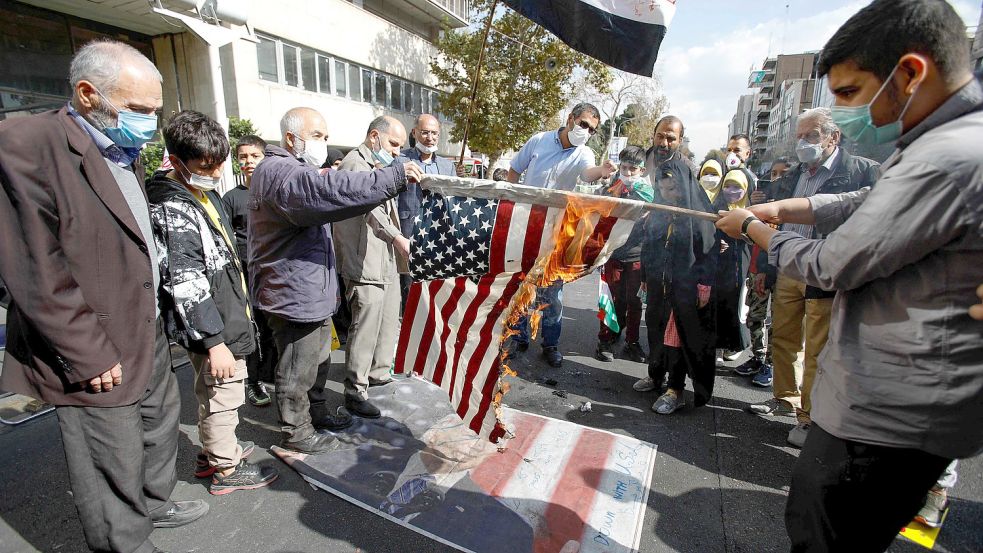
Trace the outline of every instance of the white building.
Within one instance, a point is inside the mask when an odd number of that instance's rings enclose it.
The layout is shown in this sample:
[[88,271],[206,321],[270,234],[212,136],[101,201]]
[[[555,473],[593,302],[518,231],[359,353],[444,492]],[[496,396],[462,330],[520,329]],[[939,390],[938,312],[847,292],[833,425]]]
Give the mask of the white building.
[[[231,116],[251,120],[264,139],[279,140],[279,118],[290,107],[310,106],[327,116],[330,145],[347,149],[361,143],[370,120],[381,114],[394,115],[411,128],[416,115],[422,112],[440,113],[429,63],[436,52],[433,42],[443,25],[460,28],[466,26],[471,0],[150,0],[0,0],[0,119],[62,106],[69,96],[68,65],[73,53],[87,41],[106,36],[128,42],[152,58],[164,77],[164,117],[182,109],[197,109],[222,121]],[[188,7],[196,3],[228,10],[248,16],[247,26],[222,23],[238,37],[217,49],[217,55],[210,59],[208,44],[182,20],[153,11],[157,7],[197,19],[196,11]],[[452,154],[449,129],[445,123],[440,146],[441,153]]]

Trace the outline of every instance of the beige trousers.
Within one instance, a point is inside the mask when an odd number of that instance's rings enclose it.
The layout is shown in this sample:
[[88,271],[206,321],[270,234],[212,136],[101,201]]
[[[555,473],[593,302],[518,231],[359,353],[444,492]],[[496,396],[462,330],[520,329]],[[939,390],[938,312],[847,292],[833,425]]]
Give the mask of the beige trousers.
[[[771,343],[774,372],[773,389],[774,397],[786,401],[795,407],[799,422],[809,421],[811,409],[811,391],[816,373],[818,356],[827,343],[830,321],[832,298],[805,299],[806,284],[779,275],[773,297],[772,313],[773,317]],[[796,358],[803,348],[804,342],[804,365]]]
[[237,409],[245,403],[245,387],[244,383],[247,373],[245,358],[236,358],[236,371],[233,377],[219,380],[211,376],[209,359],[207,355],[189,353],[189,357],[195,370],[195,393],[198,403],[199,435],[202,445],[202,450],[206,455],[210,465],[220,469],[230,468],[238,465],[241,459],[242,451],[237,439],[235,431],[239,421]]
[[352,321],[349,329],[346,353],[346,374],[344,384],[346,397],[366,399],[369,380],[385,380],[390,378],[399,330],[400,291],[398,281],[391,284],[368,284],[346,281],[346,295],[351,311]]

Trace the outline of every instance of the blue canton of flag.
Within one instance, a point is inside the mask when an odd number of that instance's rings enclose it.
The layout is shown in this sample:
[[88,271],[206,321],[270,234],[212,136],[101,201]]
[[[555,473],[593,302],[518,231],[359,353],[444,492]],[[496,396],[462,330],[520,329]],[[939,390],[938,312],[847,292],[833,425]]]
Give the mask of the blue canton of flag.
[[420,214],[414,219],[414,232],[411,243],[411,273],[414,280],[427,281],[464,276],[479,276],[488,273],[492,234],[498,207],[498,200],[457,197],[446,197],[424,190]]

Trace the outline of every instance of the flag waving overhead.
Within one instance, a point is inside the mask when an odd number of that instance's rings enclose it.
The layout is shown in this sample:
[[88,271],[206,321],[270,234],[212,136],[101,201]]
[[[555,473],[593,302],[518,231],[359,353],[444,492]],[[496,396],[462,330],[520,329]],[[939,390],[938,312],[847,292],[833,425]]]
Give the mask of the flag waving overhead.
[[513,308],[535,297],[535,285],[561,278],[567,282],[587,274],[605,262],[612,252],[625,241],[633,225],[645,210],[641,202],[514,185],[507,183],[431,176],[423,184],[425,191],[411,241],[410,269],[414,282],[407,297],[396,360],[396,372],[420,374],[444,390],[458,414],[476,433],[495,439],[496,417],[495,399],[508,389],[500,380],[501,363],[500,349]]
[[676,0],[503,0],[506,5],[550,31],[572,48],[615,68],[648,77],[652,76],[659,49],[675,11]]

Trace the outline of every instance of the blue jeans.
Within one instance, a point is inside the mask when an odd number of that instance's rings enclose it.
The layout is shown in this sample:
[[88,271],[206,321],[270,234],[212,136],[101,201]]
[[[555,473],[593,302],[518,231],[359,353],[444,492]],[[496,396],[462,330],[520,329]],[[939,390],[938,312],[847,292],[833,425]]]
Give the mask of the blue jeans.
[[[542,306],[540,325],[540,333],[542,337],[542,347],[557,347],[561,331],[563,284],[561,279],[546,287],[537,289],[537,295],[535,303],[530,309],[534,309]],[[530,339],[528,317],[523,317],[516,323],[515,328],[519,333],[512,338],[516,343],[528,343]]]

